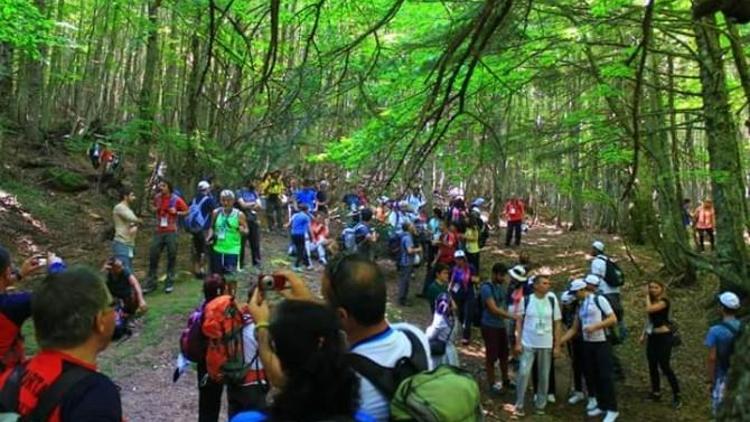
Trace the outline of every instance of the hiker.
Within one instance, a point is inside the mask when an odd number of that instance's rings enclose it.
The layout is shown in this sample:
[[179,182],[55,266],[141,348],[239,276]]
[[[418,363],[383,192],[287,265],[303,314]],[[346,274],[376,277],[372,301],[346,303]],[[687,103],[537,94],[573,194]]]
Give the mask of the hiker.
[[443,263],[452,266],[454,263],[454,256],[459,243],[457,229],[455,223],[442,221],[440,225],[441,235],[439,243],[437,246],[438,250],[433,265],[437,263]]
[[47,267],[47,261],[50,257],[45,258],[38,255],[27,258],[17,270],[13,266],[10,252],[0,245],[0,372],[21,362],[25,359],[24,342],[21,333],[22,324],[31,316],[31,307],[32,295],[28,292],[11,292],[10,289],[33,274],[38,273]]
[[167,247],[167,274],[164,291],[167,294],[172,292],[176,274],[175,270],[178,246],[177,239],[177,221],[179,217],[187,214],[188,208],[182,198],[175,194],[171,183],[164,180],[158,183],[159,192],[154,198],[151,208],[155,212],[157,220],[157,227],[151,243],[149,254],[149,268],[147,277],[143,287],[144,295],[156,289],[157,271],[162,250]]
[[323,180],[318,183],[317,188],[316,198],[315,198],[317,206],[317,212],[322,213],[327,215],[329,212],[328,203],[329,199],[328,190],[330,186],[328,182]]
[[471,334],[471,330],[474,320],[474,314],[476,311],[476,297],[474,285],[479,283],[479,278],[475,268],[467,262],[464,250],[457,250],[454,254],[455,264],[452,270],[450,281],[450,291],[453,299],[458,306],[458,312],[459,320],[462,325],[462,337],[461,344],[465,346],[470,343]]
[[352,192],[347,193],[343,196],[342,201],[346,206],[346,207],[350,212],[354,212],[358,211],[361,204],[360,198],[357,193],[352,191]]
[[371,224],[373,213],[370,208],[364,208],[359,213],[359,220],[355,230],[356,252],[370,260],[374,260],[374,246],[378,239],[378,233],[372,229]]
[[449,292],[442,292],[437,295],[435,302],[430,305],[433,310],[432,322],[425,330],[428,339],[433,367],[443,364],[457,366],[459,366],[459,357],[454,343],[455,337],[455,320],[454,313],[456,308],[456,304],[451,298]]
[[207,234],[207,243],[212,246],[211,272],[218,274],[231,274],[237,272],[243,236],[248,234],[248,224],[245,214],[235,208],[235,194],[230,190],[223,190],[220,194],[220,202],[222,206],[213,211],[210,228]]
[[211,184],[207,181],[203,180],[198,183],[197,188],[197,194],[190,203],[188,215],[186,218],[186,223],[191,234],[192,240],[192,253],[193,273],[196,279],[202,280],[205,276],[206,272],[206,257],[211,254],[206,239],[208,231],[211,226],[211,216],[218,205],[215,200],[211,191]]
[[[488,385],[491,393],[496,394],[501,393],[503,387],[511,385],[508,370],[509,347],[505,320],[511,320],[515,317],[508,311],[506,302],[507,294],[507,273],[508,269],[502,262],[493,264],[491,279],[482,283],[480,287],[480,297],[482,309],[481,322],[481,333],[485,347],[485,367]],[[501,380],[497,382],[495,374],[495,363],[499,363],[501,375]]]
[[445,264],[439,263],[434,266],[434,280],[429,286],[425,296],[430,306],[430,313],[435,314],[435,302],[440,294],[445,293],[450,293],[448,289],[451,275],[451,267]]
[[426,226],[425,240],[424,245],[424,259],[426,263],[425,277],[423,283],[422,289],[418,297],[426,297],[430,285],[436,277],[434,266],[438,251],[438,246],[440,242],[443,213],[439,208],[434,208],[433,213]]
[[424,198],[421,187],[415,187],[405,199],[411,209],[416,211],[426,204],[426,200]]
[[[617,316],[604,295],[596,294],[589,281],[574,280],[571,284],[569,291],[577,296],[580,306],[572,327],[562,336],[560,343],[566,344],[580,332],[583,336],[583,357],[585,378],[589,396],[586,409],[588,417],[594,417],[606,414],[602,422],[614,422],[618,417],[612,358],[612,346],[607,340],[605,331],[617,324]],[[592,280],[597,277],[587,279]]]
[[274,398],[273,403],[267,411],[254,411],[241,413],[230,420],[234,422],[289,421],[316,420],[348,420],[367,422],[374,420],[360,411],[358,397],[359,381],[346,357],[346,347],[340,335],[341,326],[337,316],[332,309],[321,304],[302,300],[287,300],[280,303],[271,319],[267,300],[262,300],[261,292],[257,288],[248,308],[256,321],[261,321],[255,326],[261,344],[272,344],[284,381]]
[[131,188],[124,187],[119,190],[119,197],[120,201],[112,210],[114,229],[114,237],[112,243],[112,253],[114,257],[120,260],[128,271],[132,272],[133,268],[132,261],[134,257],[135,243],[138,227],[142,223],[141,219],[136,216],[130,207],[136,198]]
[[293,214],[289,222],[284,228],[290,228],[291,239],[296,251],[295,262],[293,266],[293,270],[298,272],[302,271],[301,265],[304,264],[308,270],[312,270],[313,268],[305,246],[306,238],[312,238],[310,232],[311,218],[308,212],[308,205],[305,203],[300,203],[297,212]]
[[421,246],[415,243],[414,238],[416,231],[414,224],[405,221],[402,225],[402,232],[400,236],[400,243],[398,263],[398,304],[401,306],[410,306],[407,302],[407,298],[410,284],[413,276],[416,257],[422,250]]
[[536,375],[538,386],[538,390],[534,398],[535,414],[543,414],[548,400],[550,370],[554,371],[553,362],[553,354],[557,356],[560,352],[561,324],[562,319],[560,306],[556,296],[550,292],[551,283],[548,277],[540,275],[534,278],[533,293],[522,298],[519,307],[521,317],[516,325],[515,352],[521,355],[520,364],[516,379],[516,400],[515,405],[508,405],[505,409],[511,412],[512,416],[517,418],[524,416],[525,396],[533,364],[537,362],[538,371]]
[[[577,404],[587,399],[583,389],[584,383],[583,340],[582,332],[578,332],[566,345],[568,355],[571,362],[571,373],[573,380],[572,390],[567,401],[571,405]],[[572,327],[579,308],[579,303],[574,293],[567,290],[560,297],[563,328],[566,332]],[[576,279],[582,281],[582,279]]]
[[479,244],[480,228],[480,221],[481,221],[477,215],[472,213],[469,217],[467,225],[463,236],[465,243],[465,249],[467,257],[467,261],[476,268],[477,272],[480,272],[480,248]]
[[[592,250],[591,255],[594,257],[591,263],[590,274],[599,278],[599,283],[587,276],[585,282],[591,286],[596,285],[596,291],[604,296],[607,300],[617,316],[618,325],[611,330],[616,335],[610,336],[610,340],[615,347],[621,342],[624,329],[624,308],[622,304],[620,290],[620,285],[615,285],[616,282],[622,283],[622,279],[616,277],[612,278],[608,272],[608,266],[614,264],[610,257],[605,254],[605,246],[603,242],[597,240],[592,243]],[[625,378],[624,369],[620,359],[613,350],[612,354],[613,360],[615,379],[622,382]]]
[[0,397],[9,397],[15,402],[9,410],[17,412],[24,418],[55,422],[71,422],[86,421],[119,422],[123,421],[119,389],[108,377],[97,371],[97,356],[107,348],[111,341],[115,327],[115,303],[102,279],[91,270],[83,268],[77,268],[48,275],[35,289],[31,312],[34,323],[35,335],[41,351],[25,363],[5,371],[0,377]]
[[741,304],[739,297],[734,293],[726,291],[718,295],[719,311],[722,319],[719,323],[711,326],[708,331],[704,344],[708,350],[707,369],[708,378],[706,382],[710,387],[713,415],[716,416],[724,398],[729,381],[728,377],[730,366],[731,357],[735,349],[735,345],[741,333],[742,325],[736,316],[739,311]]
[[267,174],[262,184],[262,191],[266,198],[266,203],[267,205],[266,212],[269,230],[273,231],[275,229],[282,230],[283,225],[282,196],[285,190],[285,187],[281,177],[281,172],[279,169]]
[[104,264],[102,271],[106,276],[106,285],[112,297],[121,301],[122,308],[128,316],[133,316],[137,313],[145,313],[147,310],[147,305],[142,292],[141,286],[135,275],[129,270],[125,266],[119,258],[111,257]]
[[510,247],[513,239],[515,236],[515,246],[520,246],[521,242],[522,230],[525,209],[524,204],[515,194],[512,194],[509,200],[505,205],[504,210],[504,215],[507,224],[505,244],[506,247]]
[[311,235],[310,239],[306,241],[306,247],[308,255],[311,260],[313,250],[317,253],[319,264],[326,265],[327,263],[326,247],[332,242],[329,238],[329,229],[326,214],[320,211],[313,216],[310,228]]
[[671,302],[666,296],[666,285],[658,281],[652,281],[647,284],[645,298],[646,310],[648,317],[646,327],[640,338],[640,344],[646,343],[646,351],[649,368],[651,387],[650,399],[654,401],[660,401],[661,397],[659,370],[666,376],[672,390],[672,405],[674,409],[680,408],[682,404],[680,396],[680,390],[677,378],[670,363],[674,339],[671,321],[669,317]]
[[[227,392],[227,412],[229,420],[240,412],[265,409],[268,384],[265,369],[258,355],[258,343],[256,339],[256,329],[259,325],[249,313],[246,305],[240,307],[234,300],[235,284],[228,282],[219,274],[212,274],[206,278],[203,285],[204,301],[200,306],[195,319],[198,330],[195,341],[201,343],[195,348],[200,357],[196,360],[199,393],[198,414],[198,422],[218,422],[222,403],[222,396],[225,385]],[[229,378],[223,367],[231,368],[238,365],[237,359],[241,359],[243,370],[235,374],[239,379]],[[242,327],[238,334],[226,334],[227,330],[238,329],[238,325]]]
[[526,275],[527,272],[525,267],[521,265],[515,265],[506,272],[510,278],[510,282],[507,288],[507,295],[506,304],[508,310],[515,318],[507,321],[507,331],[509,338],[509,343],[511,350],[516,358],[515,350],[516,338],[516,326],[518,323],[517,319],[520,318],[521,312],[520,306],[522,300],[526,293],[525,289],[528,279]]
[[261,199],[255,187],[254,179],[249,178],[246,182],[246,186],[237,192],[237,204],[240,210],[242,210],[246,218],[248,229],[248,233],[243,238],[241,243],[240,260],[240,268],[245,268],[245,244],[249,245],[251,257],[252,266],[259,270],[261,263],[260,228],[258,217],[258,213],[261,209]]
[[311,213],[317,212],[317,190],[315,189],[313,181],[310,179],[304,179],[302,188],[296,191],[293,196],[294,200],[294,205],[298,210],[302,204],[307,205],[307,210]]
[[715,251],[715,241],[714,237],[715,221],[715,211],[712,200],[706,199],[695,211],[693,216],[695,223],[695,228],[698,233],[698,248],[700,252],[705,251],[705,237],[708,236],[712,251]]

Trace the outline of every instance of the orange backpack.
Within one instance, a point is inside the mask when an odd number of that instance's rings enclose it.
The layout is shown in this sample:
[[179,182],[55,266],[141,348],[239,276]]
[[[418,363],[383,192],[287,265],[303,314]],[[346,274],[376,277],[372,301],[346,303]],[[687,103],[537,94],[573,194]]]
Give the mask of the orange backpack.
[[209,378],[215,382],[242,385],[250,366],[244,363],[243,337],[243,328],[245,324],[244,318],[233,297],[229,295],[222,295],[211,300],[204,308],[202,331],[208,341],[205,361]]

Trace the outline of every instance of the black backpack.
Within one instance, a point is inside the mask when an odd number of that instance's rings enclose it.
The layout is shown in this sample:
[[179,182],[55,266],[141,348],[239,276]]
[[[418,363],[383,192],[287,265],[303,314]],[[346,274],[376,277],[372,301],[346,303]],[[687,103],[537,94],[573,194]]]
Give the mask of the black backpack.
[[726,371],[730,368],[731,358],[735,350],[735,345],[742,332],[744,327],[742,323],[738,329],[724,320],[719,325],[725,328],[732,334],[732,338],[727,347],[722,350],[717,349],[717,359],[719,368]]
[[623,272],[618,265],[607,256],[602,254],[598,256],[597,255],[597,259],[603,259],[606,263],[606,269],[605,274],[603,278],[606,283],[611,287],[619,287],[623,285],[625,281]]
[[0,420],[4,421],[31,422],[42,422],[47,421],[55,409],[63,402],[66,397],[72,397],[81,390],[81,386],[87,384],[82,381],[90,378],[95,372],[77,365],[67,369],[39,396],[37,405],[27,417],[20,416],[17,412],[22,379],[26,373],[26,368],[23,363],[14,368],[0,392]]

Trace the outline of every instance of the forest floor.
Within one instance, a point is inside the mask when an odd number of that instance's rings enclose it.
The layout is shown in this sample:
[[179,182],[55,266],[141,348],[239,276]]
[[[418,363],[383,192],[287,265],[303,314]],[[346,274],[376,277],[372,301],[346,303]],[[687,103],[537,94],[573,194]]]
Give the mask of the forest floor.
[[[660,263],[657,255],[647,247],[633,247],[630,251],[635,263],[628,259],[621,238],[600,233],[566,232],[551,226],[539,225],[531,229],[524,239],[522,248],[530,253],[536,271],[551,272],[554,290],[560,293],[571,276],[583,274],[589,265],[586,255],[593,238],[603,240],[614,257],[620,261],[628,279],[623,290],[627,324],[631,335],[617,351],[625,365],[627,380],[616,386],[622,421],[705,421],[710,419],[708,395],[703,384],[705,353],[702,343],[709,322],[714,316],[711,300],[716,288],[716,280],[703,274],[695,287],[670,288],[674,319],[680,323],[684,344],[674,352],[673,364],[683,390],[683,409],[671,410],[667,380],[662,381],[665,400],[661,403],[653,403],[645,399],[649,389],[645,350],[636,340],[645,318],[643,307],[644,283],[659,278]],[[123,342],[111,345],[99,358],[99,367],[121,387],[124,413],[129,422],[187,421],[196,419],[198,397],[195,372],[191,369],[173,384],[172,377],[179,336],[189,313],[200,301],[200,283],[189,274],[189,237],[184,235],[180,238],[179,273],[174,294],[168,295],[158,291],[148,296],[149,312],[139,320],[135,334]],[[83,263],[99,267],[109,254],[109,246],[97,236],[105,226],[111,212],[112,198],[95,193],[93,188],[77,194],[57,193],[45,187],[41,168],[19,166],[15,164],[3,164],[0,172],[0,244],[6,245],[22,257],[34,251],[55,251],[72,263]],[[548,406],[546,416],[528,416],[527,420],[550,421],[586,420],[583,405],[569,406],[566,402],[569,390],[569,360],[564,357],[557,360],[557,403]],[[396,273],[391,262],[382,261],[387,273],[389,294],[388,317],[390,321],[407,321],[425,328],[431,316],[426,302],[415,298],[411,307],[403,308],[395,306]],[[288,240],[283,236],[263,233],[262,242],[265,271],[290,264],[285,252]],[[470,346],[459,347],[462,366],[476,375],[483,392],[488,390],[484,378],[482,343],[477,331]],[[496,241],[502,233],[497,233],[482,253],[483,279],[495,261],[512,262],[520,249],[499,249]],[[513,392],[507,391],[499,397],[483,396],[483,405],[491,422],[509,420],[501,405],[514,401]],[[135,262],[138,278],[143,279],[147,263],[147,251],[152,224],[147,224],[139,235]],[[82,156],[80,160],[61,158],[57,165],[92,174]],[[320,267],[304,274],[313,291],[319,291]],[[411,287],[412,296],[421,288],[424,270],[419,270]],[[25,325],[29,351],[35,351],[32,324]]]

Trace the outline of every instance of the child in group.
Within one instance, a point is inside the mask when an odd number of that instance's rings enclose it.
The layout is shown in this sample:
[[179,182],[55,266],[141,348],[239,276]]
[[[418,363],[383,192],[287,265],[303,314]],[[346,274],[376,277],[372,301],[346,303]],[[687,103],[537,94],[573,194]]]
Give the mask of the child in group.
[[443,292],[438,295],[434,304],[434,310],[432,322],[430,326],[426,328],[426,334],[429,341],[431,356],[433,363],[433,367],[443,364],[458,366],[459,362],[458,355],[454,344],[455,334],[455,323],[454,310],[456,306],[450,297],[449,292]]

